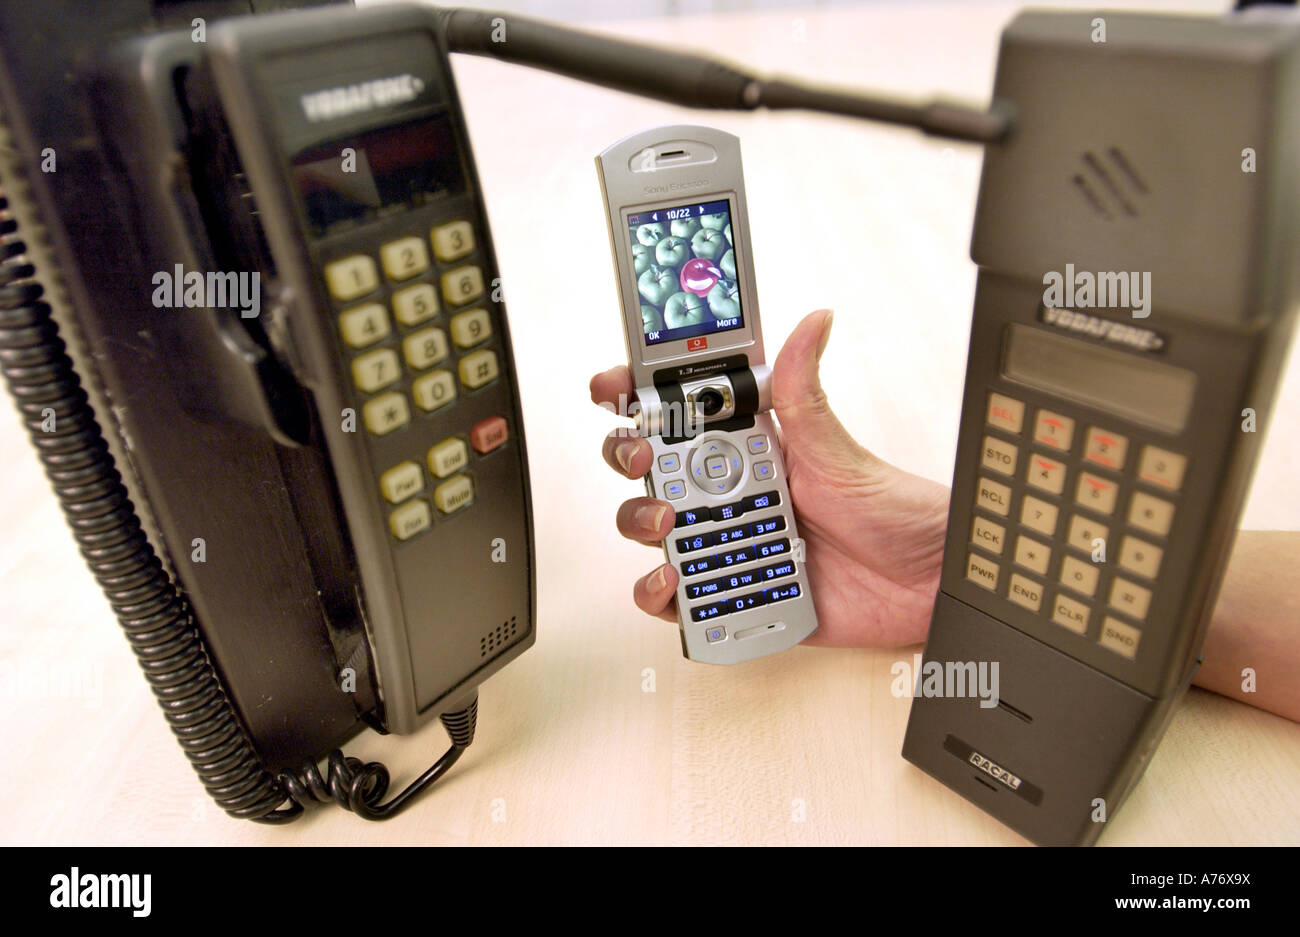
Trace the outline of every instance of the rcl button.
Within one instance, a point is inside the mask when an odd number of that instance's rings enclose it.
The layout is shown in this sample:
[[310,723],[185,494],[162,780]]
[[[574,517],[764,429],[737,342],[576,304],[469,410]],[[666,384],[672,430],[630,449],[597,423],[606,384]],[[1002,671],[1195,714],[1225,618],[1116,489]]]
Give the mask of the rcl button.
[[485,454],[504,444],[508,438],[508,425],[503,417],[497,415],[488,418],[474,425],[470,432],[470,440],[473,447],[479,454]]

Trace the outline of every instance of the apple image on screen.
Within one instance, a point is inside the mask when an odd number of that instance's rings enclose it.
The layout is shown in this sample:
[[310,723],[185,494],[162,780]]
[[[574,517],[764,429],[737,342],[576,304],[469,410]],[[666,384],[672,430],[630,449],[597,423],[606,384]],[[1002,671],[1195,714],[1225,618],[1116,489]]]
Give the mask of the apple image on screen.
[[677,290],[678,285],[676,273],[671,269],[652,264],[638,277],[638,288],[641,295],[646,302],[652,305],[659,306]]
[[659,265],[678,267],[689,258],[689,246],[686,240],[679,237],[670,236],[659,241],[655,247],[655,259]]
[[674,294],[668,298],[664,308],[664,321],[667,327],[671,329],[701,324],[707,321],[708,313],[704,300],[694,294],[683,291]]
[[725,278],[732,281],[737,280],[735,264],[734,250],[728,249],[719,262],[719,266]]
[[710,229],[706,227],[695,234],[691,242],[691,248],[695,256],[704,258],[715,262],[724,252],[728,246],[724,236],[720,230]]
[[729,217],[727,213],[716,213],[714,214],[706,214],[699,216],[699,223],[704,229],[719,232],[729,223]]
[[632,252],[635,274],[639,277],[654,261],[654,254],[651,248],[638,243],[632,245]]
[[740,304],[737,284],[733,281],[719,280],[707,295],[708,306],[715,319],[724,319],[740,316]]
[[663,330],[664,326],[663,318],[659,310],[653,306],[642,304],[640,308],[643,322],[643,331],[646,333]]
[[661,240],[665,237],[666,233],[662,224],[658,223],[649,223],[638,226],[636,230],[636,238],[639,243],[647,247],[652,248]]
[[701,227],[698,221],[690,217],[676,219],[671,222],[670,229],[673,236],[690,240]]
[[728,243],[734,245],[732,234],[731,224],[729,222],[724,229],[724,234],[726,238]]

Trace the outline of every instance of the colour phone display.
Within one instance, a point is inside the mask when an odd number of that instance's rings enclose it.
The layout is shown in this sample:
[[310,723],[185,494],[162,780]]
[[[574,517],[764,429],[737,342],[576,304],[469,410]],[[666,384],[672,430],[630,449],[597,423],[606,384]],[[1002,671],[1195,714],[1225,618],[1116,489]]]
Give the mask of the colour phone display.
[[651,345],[736,329],[744,325],[737,276],[730,201],[726,199],[638,211],[627,215],[628,232],[640,304],[645,344]]

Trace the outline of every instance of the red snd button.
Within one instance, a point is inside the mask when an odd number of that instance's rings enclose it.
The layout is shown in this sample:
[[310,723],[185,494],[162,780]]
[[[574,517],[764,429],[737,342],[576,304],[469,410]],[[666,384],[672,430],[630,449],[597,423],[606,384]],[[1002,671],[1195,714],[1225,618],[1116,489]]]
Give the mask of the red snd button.
[[473,447],[479,454],[485,454],[504,444],[508,438],[508,427],[505,419],[498,415],[484,420],[473,426],[470,432],[470,440]]

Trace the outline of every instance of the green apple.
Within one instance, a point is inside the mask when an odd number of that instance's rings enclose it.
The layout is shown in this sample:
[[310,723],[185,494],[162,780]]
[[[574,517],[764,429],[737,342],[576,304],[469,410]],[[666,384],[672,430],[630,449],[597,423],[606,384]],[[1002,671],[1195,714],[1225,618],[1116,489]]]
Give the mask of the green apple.
[[698,221],[692,218],[687,217],[673,220],[670,225],[671,235],[689,240],[701,227]]
[[658,264],[665,266],[679,267],[689,258],[689,246],[687,241],[679,237],[670,236],[659,241],[655,247],[655,258]]
[[707,295],[708,306],[715,319],[725,319],[740,316],[740,304],[737,284],[733,281],[719,280]]
[[[691,247],[694,255],[715,262],[727,248],[727,243],[722,233],[718,230],[706,227],[694,235],[691,242]],[[711,217],[707,215],[703,218]]]
[[726,278],[733,281],[737,279],[735,261],[734,250],[729,249],[722,257],[719,263],[720,268]]
[[674,294],[668,298],[664,308],[664,323],[669,328],[679,328],[685,326],[703,324],[707,319],[707,311],[704,301],[695,294],[682,291]]
[[729,222],[724,229],[724,233],[728,243],[734,245],[732,234],[731,224]]
[[649,223],[638,226],[636,230],[636,238],[639,243],[647,247],[653,247],[661,240],[665,237],[666,233],[662,224],[658,223]]
[[662,330],[664,326],[663,318],[659,310],[653,306],[642,304],[640,308],[643,322],[643,331],[646,333]]
[[638,288],[641,295],[648,304],[659,306],[678,288],[677,276],[671,269],[652,264],[638,278]]
[[639,244],[632,245],[632,253],[635,273],[638,277],[653,263],[654,257],[652,248]]
[[722,230],[729,222],[729,217],[727,213],[718,213],[714,214],[706,214],[699,216],[699,223],[705,229],[717,232]]

